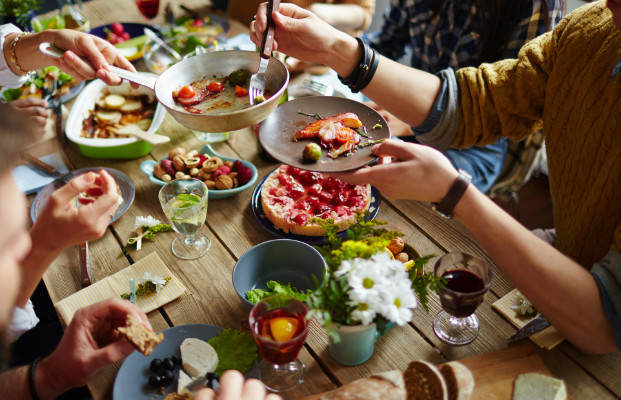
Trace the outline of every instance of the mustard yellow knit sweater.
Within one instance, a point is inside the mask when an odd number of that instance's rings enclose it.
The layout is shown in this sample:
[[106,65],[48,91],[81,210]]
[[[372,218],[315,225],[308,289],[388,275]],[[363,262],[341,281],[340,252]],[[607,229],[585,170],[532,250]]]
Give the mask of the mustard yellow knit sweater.
[[556,248],[588,268],[603,257],[610,248],[621,252],[621,74],[611,79],[611,72],[621,57],[621,32],[612,24],[612,14],[605,6],[605,0],[583,6],[567,16],[553,31],[534,40],[521,49],[518,60],[506,60],[473,68],[460,69],[456,74],[460,90],[460,117],[459,132],[453,145],[459,147],[495,142],[497,133],[518,141],[542,126],[545,134],[549,171],[549,177],[557,238]]

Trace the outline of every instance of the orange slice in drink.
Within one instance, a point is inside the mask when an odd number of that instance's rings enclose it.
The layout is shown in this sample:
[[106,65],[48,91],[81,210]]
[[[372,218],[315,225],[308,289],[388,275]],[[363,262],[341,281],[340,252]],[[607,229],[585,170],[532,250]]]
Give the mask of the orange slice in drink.
[[296,318],[288,317],[279,317],[271,319],[269,322],[271,333],[274,340],[281,342],[288,341],[292,339],[297,329],[298,325],[298,321]]

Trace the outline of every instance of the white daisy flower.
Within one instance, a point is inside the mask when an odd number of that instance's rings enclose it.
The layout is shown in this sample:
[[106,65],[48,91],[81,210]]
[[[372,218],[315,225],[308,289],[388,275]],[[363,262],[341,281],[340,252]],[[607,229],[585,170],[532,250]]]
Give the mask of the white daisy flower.
[[152,276],[150,272],[145,272],[143,276],[137,281],[141,284],[142,284],[148,281],[152,282],[155,286],[156,287],[156,291],[158,294],[163,287],[166,283],[167,283],[165,279],[158,276]]
[[374,320],[377,314],[375,310],[369,307],[367,303],[360,303],[357,309],[352,312],[350,316],[351,316],[352,320],[356,321],[360,321],[363,325],[367,325],[371,324]]
[[412,311],[417,305],[417,300],[412,290],[410,281],[400,281],[395,283],[392,289],[384,292],[384,297],[383,308],[381,312],[382,315],[389,320],[400,326],[407,324],[412,318],[413,313]]
[[147,217],[141,216],[137,216],[135,221],[134,230],[136,230],[139,228],[144,226],[151,227],[161,224],[161,221],[156,219],[149,215]]

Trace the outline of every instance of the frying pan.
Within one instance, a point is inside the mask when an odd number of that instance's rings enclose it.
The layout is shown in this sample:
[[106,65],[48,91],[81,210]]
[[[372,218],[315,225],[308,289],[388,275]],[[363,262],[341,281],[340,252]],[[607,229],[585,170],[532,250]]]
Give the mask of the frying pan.
[[[289,79],[289,74],[285,65],[278,59],[271,57],[265,74],[266,82],[266,91],[274,94],[263,102],[245,109],[215,114],[196,114],[190,113],[176,106],[172,95],[173,91],[191,83],[212,76],[223,77],[240,68],[252,71],[258,70],[260,57],[259,53],[251,51],[233,50],[206,53],[182,60],[165,71],[158,77],[146,77],[111,65],[111,72],[122,78],[146,87],[154,91],[156,98],[181,125],[193,130],[203,132],[224,132],[236,130],[251,126],[265,119],[278,105],[279,101],[287,86]],[[44,54],[58,58],[64,53],[49,43],[41,43],[40,49]]]

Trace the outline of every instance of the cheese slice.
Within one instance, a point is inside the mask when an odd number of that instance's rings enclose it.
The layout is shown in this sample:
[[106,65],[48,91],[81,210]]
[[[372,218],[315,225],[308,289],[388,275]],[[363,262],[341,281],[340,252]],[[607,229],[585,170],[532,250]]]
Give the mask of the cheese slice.
[[182,394],[187,386],[194,380],[187,374],[182,370],[179,370],[179,375],[177,388],[177,392],[178,394]]
[[210,372],[214,372],[219,362],[217,353],[211,345],[202,340],[194,338],[187,338],[182,343],[180,347],[183,367],[188,373],[195,377],[200,377]]
[[565,385],[563,381],[552,377],[536,373],[526,373],[518,376],[515,381],[513,396],[513,400],[567,400],[567,394]]

